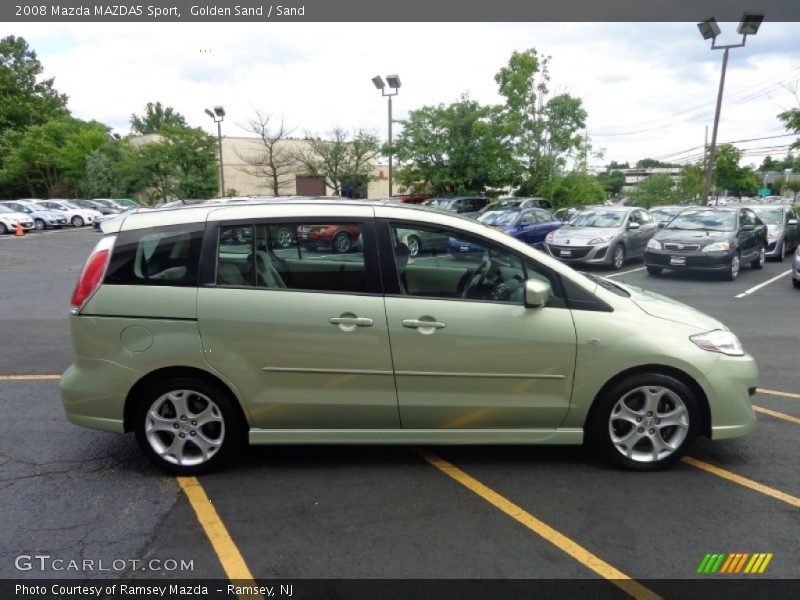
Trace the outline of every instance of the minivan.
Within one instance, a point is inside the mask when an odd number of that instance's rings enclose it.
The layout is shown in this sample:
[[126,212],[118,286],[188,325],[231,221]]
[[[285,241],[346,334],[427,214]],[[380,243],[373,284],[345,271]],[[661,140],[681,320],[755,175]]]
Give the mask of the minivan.
[[[116,432],[133,432],[145,455],[166,471],[188,475],[212,468],[244,444],[580,444],[584,441],[617,464],[633,470],[653,470],[676,462],[698,435],[720,440],[749,434],[756,422],[749,398],[756,390],[757,367],[734,334],[718,320],[665,297],[593,275],[584,275],[498,230],[445,211],[386,203],[294,199],[225,206],[203,206],[130,214],[103,224],[103,236],[89,256],[74,289],[70,307],[74,360],[59,384],[68,420],[78,425]],[[358,250],[340,253],[295,242],[284,247],[271,240],[287,228],[295,237],[307,227],[348,228],[360,234]],[[403,240],[416,231],[421,237],[440,236],[483,249],[459,260],[437,246],[414,259]]]

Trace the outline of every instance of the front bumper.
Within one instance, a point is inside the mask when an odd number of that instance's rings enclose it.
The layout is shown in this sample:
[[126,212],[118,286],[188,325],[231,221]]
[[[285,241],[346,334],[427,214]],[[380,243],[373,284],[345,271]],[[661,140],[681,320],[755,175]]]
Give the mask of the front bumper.
[[703,386],[708,400],[711,418],[711,439],[715,440],[742,437],[752,432],[755,426],[756,418],[751,402],[750,390],[756,388],[758,375],[756,362],[751,356],[733,357],[721,355],[710,371],[705,374],[707,385]]
[[544,242],[544,246],[550,255],[566,263],[597,264],[608,262],[609,258],[608,250],[611,243],[605,243],[594,246],[570,246]]
[[644,262],[646,266],[674,269],[686,269],[719,270],[726,268],[734,253],[733,251],[708,252],[698,251],[687,252],[656,250],[647,248],[644,255]]
[[781,238],[768,242],[765,252],[765,257],[769,258],[773,258],[780,257],[779,251],[784,251],[779,242]]

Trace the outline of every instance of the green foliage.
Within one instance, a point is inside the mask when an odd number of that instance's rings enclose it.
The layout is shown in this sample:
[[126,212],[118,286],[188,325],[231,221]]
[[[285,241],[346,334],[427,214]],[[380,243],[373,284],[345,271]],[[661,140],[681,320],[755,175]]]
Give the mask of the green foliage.
[[602,204],[606,198],[606,191],[596,178],[582,172],[573,172],[563,176],[559,176],[544,184],[538,191],[538,195],[550,198],[555,208],[566,206]]
[[617,196],[621,191],[625,183],[625,176],[623,172],[618,170],[609,171],[597,174],[597,180],[603,187],[608,196]]
[[121,139],[104,145],[94,150],[87,156],[85,173],[81,185],[81,195],[90,198],[115,198],[130,197],[144,190],[146,184],[145,177],[136,158],[136,151],[127,139]]
[[775,172],[782,173],[788,169],[795,171],[800,172],[800,155],[796,156],[790,152],[782,159],[775,159],[768,155],[764,159],[758,170],[764,172],[770,171]]
[[449,105],[427,106],[411,111],[407,120],[403,121],[403,130],[393,145],[394,154],[405,164],[396,175],[398,183],[410,189],[429,189],[435,194],[480,193],[492,188],[502,188],[513,181],[517,172],[508,127],[501,115],[498,107],[483,106],[464,95],[459,101]]
[[637,161],[636,168],[671,168],[680,166],[675,164],[662,162],[651,158],[647,158]]
[[[795,108],[783,112],[778,115],[778,118],[784,123],[786,130],[792,132],[800,134],[800,108]],[[796,148],[800,148],[800,139],[794,142],[793,147]]]
[[639,183],[637,190],[632,195],[632,199],[637,205],[645,208],[649,208],[653,206],[669,204],[675,202],[676,198],[675,189],[675,182],[672,176],[665,173],[654,173]]
[[723,191],[739,196],[746,194],[755,194],[760,186],[761,181],[757,173],[750,167],[740,167],[741,151],[731,144],[724,144],[717,147],[714,169],[714,182],[718,192]]
[[697,201],[702,194],[705,174],[701,166],[689,164],[682,167],[676,190],[676,196],[677,200],[687,202]]
[[148,102],[145,108],[145,113],[140,116],[132,114],[130,118],[131,129],[134,133],[145,134],[159,133],[165,129],[186,128],[187,124],[185,118],[171,107],[166,107],[162,106],[161,102]]
[[793,192],[794,196],[793,195],[795,202],[797,199],[798,193],[800,193],[800,180],[793,180],[785,183],[783,187]]
[[606,168],[607,172],[610,172],[616,170],[625,170],[630,168],[629,164],[627,161],[623,163],[617,163],[616,161],[612,161]]
[[373,178],[371,161],[380,151],[380,144],[376,134],[363,130],[356,131],[351,141],[347,131],[340,127],[334,127],[328,134],[328,139],[312,138],[308,135],[307,148],[296,153],[295,159],[309,176],[323,179],[328,187],[333,188],[335,196],[341,195],[342,185],[354,187],[364,186]]

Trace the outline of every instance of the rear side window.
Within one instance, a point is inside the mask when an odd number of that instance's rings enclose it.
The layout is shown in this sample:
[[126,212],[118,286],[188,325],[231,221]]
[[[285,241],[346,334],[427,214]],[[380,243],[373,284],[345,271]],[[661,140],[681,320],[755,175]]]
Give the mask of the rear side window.
[[180,226],[124,231],[119,234],[106,275],[104,283],[120,285],[146,285],[192,287],[197,286],[199,261],[204,224],[190,224]]

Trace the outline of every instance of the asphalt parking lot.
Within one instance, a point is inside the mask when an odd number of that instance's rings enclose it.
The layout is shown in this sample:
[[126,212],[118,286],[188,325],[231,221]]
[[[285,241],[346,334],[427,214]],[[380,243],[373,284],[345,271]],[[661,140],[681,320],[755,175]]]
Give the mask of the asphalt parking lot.
[[[34,577],[105,578],[211,578],[556,579],[631,578],[639,582],[630,594],[642,598],[650,591],[668,597],[665,580],[714,577],[695,573],[706,553],[772,553],[764,578],[800,580],[800,376],[796,325],[800,294],[790,283],[789,263],[768,262],[761,272],[745,268],[735,283],[704,275],[668,272],[660,277],[648,276],[640,261],[630,261],[617,273],[594,271],[671,296],[715,316],[731,327],[760,365],[760,388],[754,399],[759,423],[748,438],[712,443],[701,438],[685,461],[662,473],[631,473],[614,469],[581,447],[469,447],[295,446],[254,448],[219,472],[181,481],[155,470],[140,453],[132,437],[77,428],[66,421],[59,399],[57,377],[71,362],[67,306],[74,282],[98,234],[86,228],[0,237],[0,506],[0,578]],[[57,558],[103,561],[192,561],[192,570],[142,569],[129,563],[108,571],[17,570],[15,558],[38,552]]]

